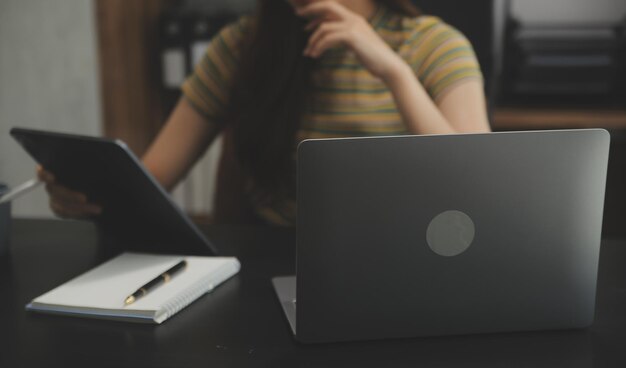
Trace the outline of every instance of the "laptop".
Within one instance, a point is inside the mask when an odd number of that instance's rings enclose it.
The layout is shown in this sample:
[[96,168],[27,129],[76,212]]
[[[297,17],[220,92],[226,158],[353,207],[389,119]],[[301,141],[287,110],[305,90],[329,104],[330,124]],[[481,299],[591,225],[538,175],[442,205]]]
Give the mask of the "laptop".
[[297,276],[273,278],[273,285],[295,338],[302,343],[314,343],[539,330],[582,328],[590,326],[594,319],[597,276],[610,136],[606,130],[568,130],[561,131],[517,132],[483,134],[312,140],[303,142],[298,150]]

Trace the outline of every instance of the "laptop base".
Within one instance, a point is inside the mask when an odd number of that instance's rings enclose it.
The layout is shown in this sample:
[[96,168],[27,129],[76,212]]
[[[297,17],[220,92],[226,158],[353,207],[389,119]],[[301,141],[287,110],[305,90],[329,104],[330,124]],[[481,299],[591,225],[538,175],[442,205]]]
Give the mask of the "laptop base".
[[296,276],[288,276],[284,277],[276,277],[271,280],[280,303],[291,328],[293,334],[296,335]]

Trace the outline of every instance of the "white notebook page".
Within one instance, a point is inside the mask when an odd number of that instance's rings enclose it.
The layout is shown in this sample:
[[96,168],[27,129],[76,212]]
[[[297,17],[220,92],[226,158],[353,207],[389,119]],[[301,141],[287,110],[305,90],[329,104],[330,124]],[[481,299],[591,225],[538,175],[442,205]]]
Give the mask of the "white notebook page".
[[[224,272],[224,268],[239,268],[238,261],[234,258],[155,255],[131,253],[125,253],[97,267],[35,299],[33,303],[85,308],[111,309],[118,309],[128,311],[158,311],[167,303],[191,286],[214,274],[218,275]],[[182,259],[187,261],[186,269],[174,276],[170,282],[161,285],[129,306],[124,306],[124,300],[135,291],[146,283],[172,267]]]

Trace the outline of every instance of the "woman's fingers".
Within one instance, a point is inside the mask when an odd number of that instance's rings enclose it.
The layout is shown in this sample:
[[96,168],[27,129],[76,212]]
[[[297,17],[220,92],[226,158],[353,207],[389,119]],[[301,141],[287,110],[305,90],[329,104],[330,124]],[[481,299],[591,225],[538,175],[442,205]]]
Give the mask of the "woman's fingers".
[[[307,46],[304,51],[304,55],[314,57],[318,56],[319,47],[318,46],[320,41],[330,34],[334,33],[338,33],[343,31],[345,27],[341,22],[328,22],[330,23],[325,23],[318,27],[316,31],[310,36]],[[316,51],[314,56],[313,51]]]
[[53,183],[55,180],[54,175],[47,171],[40,165],[38,165],[36,170],[38,179],[39,179],[46,183]]
[[307,32],[313,31],[315,29],[322,23],[324,22],[324,20],[320,18],[316,18],[311,21],[305,26],[304,30]]
[[83,204],[87,203],[87,198],[84,194],[70,190],[60,185],[54,184],[47,184],[46,189],[50,196],[59,200],[65,203],[79,204]]
[[335,32],[337,33],[329,33],[322,37],[309,51],[308,55],[311,57],[316,58],[323,54],[327,50],[342,44],[345,44],[347,40],[345,34]]
[[88,203],[79,203],[65,202],[58,198],[54,197],[50,197],[50,206],[54,213],[62,217],[71,218],[87,218],[93,216],[98,215],[102,213],[102,208],[96,204]]
[[37,166],[37,174],[38,178],[46,183],[45,187],[50,196],[56,198],[64,202],[73,203],[87,203],[87,198],[84,194],[77,192],[71,190],[60,185],[56,183],[53,174],[47,171],[40,166]]
[[36,170],[38,178],[46,183],[45,187],[50,197],[50,207],[56,215],[63,218],[86,219],[98,215],[102,213],[102,208],[98,205],[88,202],[88,198],[83,194],[69,189],[56,183],[54,175],[47,171],[39,165]]
[[356,14],[336,1],[322,1],[315,2],[297,10],[297,14],[302,17],[312,19],[304,29],[308,31],[315,30],[310,37],[307,46],[304,51],[304,55],[315,58],[320,57],[327,49],[343,44],[348,44],[349,47],[357,41],[354,38],[358,36],[358,32],[366,23],[362,17]]
[[64,218],[85,219],[101,214],[102,210],[99,206],[87,203],[85,204],[76,204],[63,202],[55,198],[51,197],[50,202],[50,206],[53,212],[58,216]]
[[72,191],[64,187],[57,185],[46,185],[46,187],[50,196],[50,207],[56,214],[62,217],[73,218],[86,218],[97,215],[102,214],[102,207],[96,204],[89,203],[87,198],[84,194]]
[[310,37],[304,52],[305,57],[318,58],[330,48],[343,45],[353,51],[361,64],[373,75],[383,80],[388,80],[389,76],[401,65],[405,64],[404,60],[397,54],[390,47],[361,15],[353,12],[338,2],[332,1],[323,1],[313,3],[297,10],[298,15],[311,19],[306,29],[317,27]]

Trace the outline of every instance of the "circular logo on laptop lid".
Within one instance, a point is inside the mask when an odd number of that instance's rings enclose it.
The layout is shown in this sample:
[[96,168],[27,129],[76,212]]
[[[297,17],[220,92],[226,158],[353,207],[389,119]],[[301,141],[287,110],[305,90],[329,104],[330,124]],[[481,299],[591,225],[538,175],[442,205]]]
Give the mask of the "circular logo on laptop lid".
[[454,210],[450,210],[442,213],[433,218],[428,226],[426,236],[428,245],[432,251],[441,256],[447,257],[451,257],[459,255],[465,252],[473,242],[475,234],[475,227],[471,218],[466,214],[460,211]]

